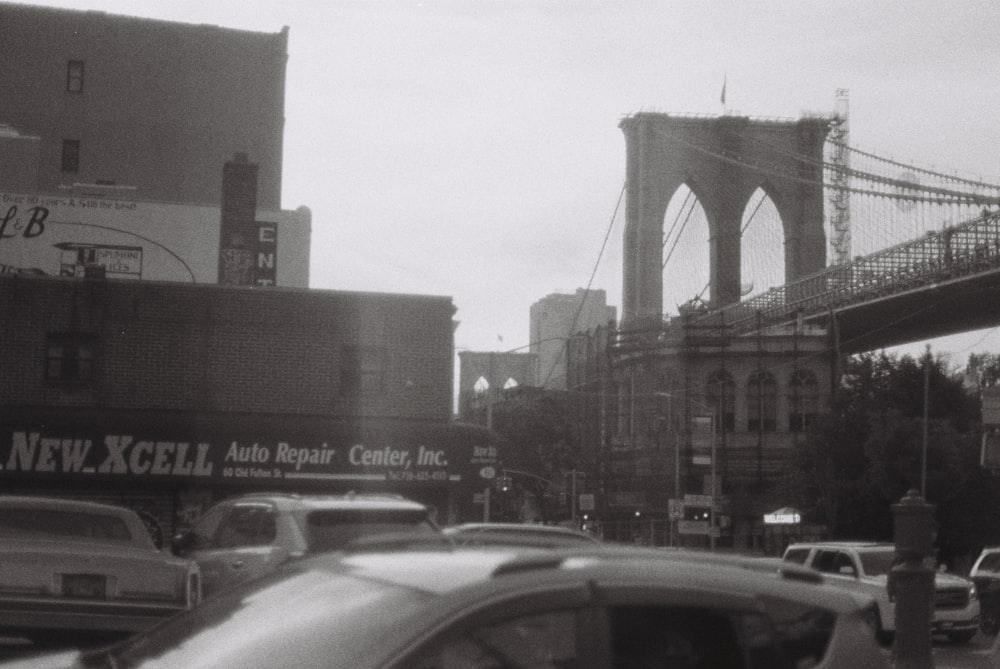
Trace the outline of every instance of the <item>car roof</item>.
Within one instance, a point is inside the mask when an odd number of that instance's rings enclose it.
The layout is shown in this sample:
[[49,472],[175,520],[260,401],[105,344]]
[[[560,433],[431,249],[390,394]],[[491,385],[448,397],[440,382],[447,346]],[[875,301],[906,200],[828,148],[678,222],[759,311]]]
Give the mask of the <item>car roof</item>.
[[854,541],[846,540],[844,541],[801,542],[790,544],[787,548],[809,548],[813,547],[834,548],[847,548],[860,550],[873,549],[895,549],[895,544],[887,542],[865,541]]
[[577,536],[593,536],[583,531],[556,525],[549,525],[529,523],[464,523],[445,527],[445,531],[450,533],[491,531],[504,532],[522,532],[553,533]]
[[135,513],[127,508],[115,505],[88,501],[55,497],[23,495],[12,495],[0,494],[0,507],[30,509],[50,509],[62,511],[85,511],[89,512],[131,516]]
[[287,569],[346,571],[352,576],[444,596],[465,589],[478,593],[470,596],[471,602],[488,591],[500,591],[519,586],[590,583],[616,584],[659,583],[672,590],[699,592],[703,596],[750,598],[761,596],[774,596],[840,612],[852,611],[871,602],[870,596],[830,586],[817,572],[796,565],[787,569],[767,568],[750,560],[697,551],[678,553],[626,546],[596,545],[546,550],[508,546],[458,547],[401,551],[319,555],[290,565]]
[[292,493],[249,493],[227,499],[229,503],[261,501],[272,503],[282,511],[299,510],[349,510],[360,509],[376,511],[381,510],[401,510],[428,511],[427,507],[420,503],[397,495],[364,493],[324,494],[303,495]]

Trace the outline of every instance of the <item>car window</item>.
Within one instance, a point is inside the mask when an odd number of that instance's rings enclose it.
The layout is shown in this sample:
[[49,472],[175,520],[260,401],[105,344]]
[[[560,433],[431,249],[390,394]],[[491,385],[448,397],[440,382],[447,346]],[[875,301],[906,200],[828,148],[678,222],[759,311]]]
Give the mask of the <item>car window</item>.
[[[617,669],[644,669],[652,667],[669,667],[673,669],[748,669],[748,658],[741,643],[743,623],[741,615],[692,607],[670,607],[650,605],[635,606],[615,606],[610,611],[613,665]],[[774,647],[769,638],[758,636],[752,638],[760,648]],[[759,667],[782,667],[773,663],[777,659],[774,653],[768,653],[768,663]],[[756,628],[766,631],[766,625]]]
[[268,545],[273,542],[276,536],[276,520],[274,510],[270,505],[260,504],[235,504],[225,517],[218,532],[216,544],[220,547],[232,547]]
[[572,611],[554,611],[520,617],[475,629],[464,635],[438,643],[421,654],[421,659],[411,666],[415,669],[504,669],[510,667],[530,667],[534,669],[558,669],[577,666],[577,645],[575,615]]
[[1000,552],[992,553],[984,555],[977,568],[977,572],[987,571],[992,572],[1000,572]]
[[859,553],[859,556],[864,573],[869,576],[876,575],[887,575],[897,560],[897,555],[894,548],[889,550],[869,551],[863,551]]
[[848,575],[857,575],[856,567],[848,554],[835,550],[819,550],[814,563],[814,568],[824,573]]
[[53,509],[13,508],[2,508],[0,512],[0,538],[52,538],[76,540],[96,540],[128,543],[132,541],[133,537],[126,523],[119,516]]
[[[825,655],[833,635],[836,622],[836,615],[830,611],[797,602],[780,599],[764,594],[761,599],[766,602],[769,619],[783,656],[796,667],[809,667],[818,665]],[[755,667],[771,666],[754,662]]]
[[784,560],[804,565],[807,561],[810,550],[809,548],[790,548],[786,550],[783,558]]
[[427,533],[437,533],[437,529],[428,519],[426,511],[406,509],[394,510],[319,510],[310,512],[306,517],[308,550],[315,553],[342,549],[355,539],[376,534],[422,532]]
[[186,548],[193,550],[199,550],[212,547],[214,542],[216,533],[228,506],[216,506],[211,508],[193,525],[186,538],[187,544]]

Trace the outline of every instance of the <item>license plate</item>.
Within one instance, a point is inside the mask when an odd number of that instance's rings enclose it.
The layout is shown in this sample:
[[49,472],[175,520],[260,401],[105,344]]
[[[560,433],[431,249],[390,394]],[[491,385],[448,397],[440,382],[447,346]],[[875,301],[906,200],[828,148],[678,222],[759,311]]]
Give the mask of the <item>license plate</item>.
[[99,599],[104,599],[106,595],[106,577],[102,575],[80,574],[64,574],[62,577],[62,595],[68,597],[76,598]]

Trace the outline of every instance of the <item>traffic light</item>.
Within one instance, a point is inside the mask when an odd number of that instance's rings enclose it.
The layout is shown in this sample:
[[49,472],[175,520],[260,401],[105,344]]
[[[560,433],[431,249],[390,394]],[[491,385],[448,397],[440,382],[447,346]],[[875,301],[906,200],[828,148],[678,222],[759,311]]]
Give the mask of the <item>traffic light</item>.
[[502,474],[496,478],[495,485],[497,491],[502,492],[507,492],[511,489],[512,485],[512,480],[510,476],[506,474]]

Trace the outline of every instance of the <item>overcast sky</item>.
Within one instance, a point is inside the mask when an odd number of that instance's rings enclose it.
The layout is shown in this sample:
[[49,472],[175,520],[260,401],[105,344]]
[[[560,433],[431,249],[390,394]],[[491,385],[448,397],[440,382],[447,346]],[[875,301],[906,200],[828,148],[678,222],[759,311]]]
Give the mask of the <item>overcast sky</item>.
[[[878,154],[1000,183],[1000,2],[989,0],[881,2],[702,0],[687,2],[412,0],[403,1],[51,0],[40,4],[270,32],[289,26],[283,208],[309,207],[313,214],[311,284],[313,288],[448,295],[458,308],[458,350],[509,350],[528,345],[529,306],[547,294],[594,285],[621,309],[623,211],[612,219],[624,179],[625,146],[618,120],[638,110],[719,115],[721,87],[726,80],[728,113],[793,118],[805,113],[833,113],[837,88],[849,89],[851,144]],[[970,351],[1000,351],[1000,333],[990,330],[933,342],[935,352],[954,352],[962,364]]]

